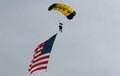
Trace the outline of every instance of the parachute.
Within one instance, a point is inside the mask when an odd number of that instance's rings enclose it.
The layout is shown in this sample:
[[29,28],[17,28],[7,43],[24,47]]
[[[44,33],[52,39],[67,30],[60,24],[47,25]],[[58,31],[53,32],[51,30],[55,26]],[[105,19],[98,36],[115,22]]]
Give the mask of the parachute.
[[49,11],[54,10],[56,10],[60,12],[68,18],[66,19],[72,20],[70,19],[74,19],[73,18],[76,14],[76,13],[72,8],[67,5],[60,3],[55,3],[51,5],[48,9]]

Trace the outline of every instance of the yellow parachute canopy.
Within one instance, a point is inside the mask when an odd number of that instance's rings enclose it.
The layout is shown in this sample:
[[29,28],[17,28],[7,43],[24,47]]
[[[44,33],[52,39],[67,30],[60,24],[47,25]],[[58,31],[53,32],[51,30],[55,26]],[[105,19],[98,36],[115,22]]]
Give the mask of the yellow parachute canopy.
[[54,10],[56,10],[60,12],[66,16],[69,20],[72,19],[73,19],[73,18],[76,14],[76,12],[70,7],[64,4],[59,3],[55,3],[51,5],[48,9],[49,11]]

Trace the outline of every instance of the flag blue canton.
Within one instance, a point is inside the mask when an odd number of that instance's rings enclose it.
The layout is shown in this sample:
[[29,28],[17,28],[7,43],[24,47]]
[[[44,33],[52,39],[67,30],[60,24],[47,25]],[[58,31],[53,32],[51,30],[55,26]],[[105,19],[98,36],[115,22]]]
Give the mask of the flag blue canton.
[[57,34],[56,34],[50,38],[46,41],[44,43],[43,49],[41,53],[42,54],[50,53],[54,42]]

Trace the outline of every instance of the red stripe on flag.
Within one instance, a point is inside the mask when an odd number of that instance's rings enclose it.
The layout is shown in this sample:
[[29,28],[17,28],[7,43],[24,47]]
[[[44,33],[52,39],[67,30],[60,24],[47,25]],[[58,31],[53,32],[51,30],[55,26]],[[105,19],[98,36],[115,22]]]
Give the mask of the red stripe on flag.
[[39,54],[36,55],[36,54],[32,57],[35,59],[40,56],[40,52]]
[[46,44],[42,43],[35,49],[34,53],[35,52],[37,52],[39,48],[44,48],[42,47]]
[[49,58],[50,55],[46,55],[48,56],[41,57],[35,60],[32,60],[32,64],[33,63],[37,62],[43,59]]
[[30,71],[31,70],[36,67],[44,64],[48,64],[48,61],[43,61],[45,62],[41,62],[34,65],[30,67]]
[[30,72],[31,74],[35,71],[40,70],[47,69],[47,66],[42,67],[38,68],[37,68]]

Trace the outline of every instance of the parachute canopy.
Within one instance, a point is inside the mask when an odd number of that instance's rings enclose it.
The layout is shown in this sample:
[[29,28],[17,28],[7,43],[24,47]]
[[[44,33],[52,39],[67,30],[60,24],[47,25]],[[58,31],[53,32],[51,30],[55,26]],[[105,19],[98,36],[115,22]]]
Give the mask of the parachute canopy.
[[60,12],[66,16],[69,20],[73,19],[73,18],[76,14],[76,12],[70,7],[64,4],[59,3],[55,3],[51,5],[48,9],[49,11],[54,10],[56,10]]

